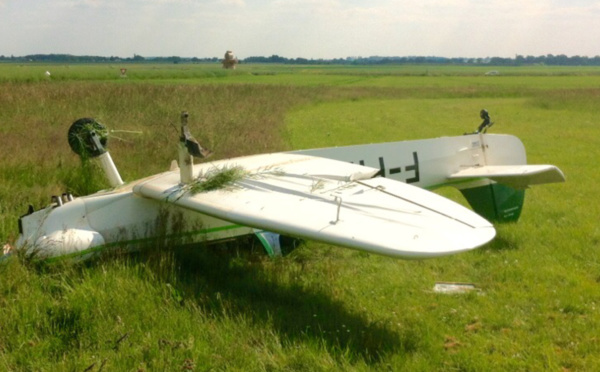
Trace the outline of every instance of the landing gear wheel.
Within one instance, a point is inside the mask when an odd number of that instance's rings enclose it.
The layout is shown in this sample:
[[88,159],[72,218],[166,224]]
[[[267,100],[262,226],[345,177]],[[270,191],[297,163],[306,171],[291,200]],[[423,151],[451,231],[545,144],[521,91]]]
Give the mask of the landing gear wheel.
[[[106,147],[108,140],[108,131],[106,127],[92,118],[82,118],[75,121],[68,130],[68,143],[73,151],[80,156],[85,157],[96,157],[105,152],[104,148]],[[100,148],[95,141],[94,136],[98,142],[99,140]]]

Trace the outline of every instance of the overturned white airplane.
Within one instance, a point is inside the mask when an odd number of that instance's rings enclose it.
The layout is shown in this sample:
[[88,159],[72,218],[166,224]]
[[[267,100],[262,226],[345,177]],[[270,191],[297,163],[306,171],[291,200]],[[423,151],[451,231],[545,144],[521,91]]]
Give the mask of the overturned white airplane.
[[[136,248],[158,239],[169,244],[217,241],[255,233],[271,255],[279,252],[278,234],[308,239],[393,257],[413,259],[433,257],[467,251],[484,245],[495,237],[495,229],[489,221],[517,221],[523,205],[525,188],[530,185],[565,181],[562,172],[553,165],[527,165],[524,145],[514,136],[477,133],[462,136],[256,155],[193,165],[193,157],[206,157],[209,153],[190,136],[187,124],[187,113],[182,113],[179,161],[167,172],[124,184],[106,148],[106,128],[92,119],[79,119],[69,129],[69,143],[76,153],[98,159],[113,188],[77,198],[70,195],[55,196],[46,208],[36,211],[30,206],[28,213],[19,219],[20,234],[15,247],[44,260],[68,257],[85,258],[114,247]],[[477,213],[427,190],[447,185],[455,186],[462,192]]]

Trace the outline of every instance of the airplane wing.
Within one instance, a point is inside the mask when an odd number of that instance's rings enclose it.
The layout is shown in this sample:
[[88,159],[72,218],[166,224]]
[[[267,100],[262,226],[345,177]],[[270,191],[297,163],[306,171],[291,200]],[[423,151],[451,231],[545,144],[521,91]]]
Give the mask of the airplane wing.
[[195,177],[202,176],[211,170],[237,167],[245,171],[244,177],[214,190],[195,193],[190,185],[182,186],[179,182],[179,172],[168,172],[135,185],[133,192],[144,197],[164,201],[230,222],[256,228],[400,258],[425,258],[455,253],[476,248],[490,241],[496,234],[490,223],[470,210],[436,194],[404,183],[380,177],[372,178],[379,170],[345,162],[304,155],[279,153],[253,156],[195,165]]
[[478,166],[465,168],[449,176],[448,179],[465,179],[488,178],[496,182],[501,183],[516,188],[525,188],[530,185],[560,182],[565,182],[565,177],[561,170],[555,166],[551,165],[508,165],[504,166],[496,165],[487,165],[485,166]]

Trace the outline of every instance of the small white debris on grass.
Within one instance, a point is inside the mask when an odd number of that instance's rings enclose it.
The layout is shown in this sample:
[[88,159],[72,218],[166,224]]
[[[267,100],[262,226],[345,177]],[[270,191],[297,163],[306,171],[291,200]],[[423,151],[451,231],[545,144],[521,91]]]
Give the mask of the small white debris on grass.
[[449,294],[461,294],[470,292],[475,291],[479,292],[481,290],[473,284],[468,283],[448,282],[439,282],[434,285],[433,291],[436,293]]
[[9,244],[4,244],[2,249],[3,255],[6,255],[12,252],[13,251],[13,247]]

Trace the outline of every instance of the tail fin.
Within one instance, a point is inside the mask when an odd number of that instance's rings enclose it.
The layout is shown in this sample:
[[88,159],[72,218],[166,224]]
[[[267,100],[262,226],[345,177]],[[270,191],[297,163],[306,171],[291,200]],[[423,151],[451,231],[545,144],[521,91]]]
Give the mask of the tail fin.
[[525,193],[525,189],[517,189],[498,183],[490,183],[486,185],[469,188],[459,189],[474,211],[490,221],[497,222],[515,222],[519,219],[524,203]]

